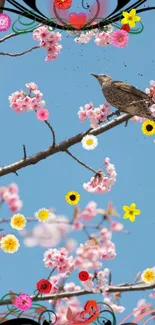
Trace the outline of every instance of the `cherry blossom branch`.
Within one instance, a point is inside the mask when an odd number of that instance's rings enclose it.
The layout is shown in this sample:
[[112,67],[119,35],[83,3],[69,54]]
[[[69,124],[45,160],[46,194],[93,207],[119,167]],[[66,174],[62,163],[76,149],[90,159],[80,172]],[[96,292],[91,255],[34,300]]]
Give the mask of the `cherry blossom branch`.
[[[0,170],[0,176],[3,176],[11,173],[15,173],[20,169],[24,168],[28,166],[36,164],[40,161],[56,153],[60,152],[64,152],[70,147],[82,141],[83,136],[85,136],[86,132],[82,133],[78,134],[68,139],[63,141],[55,146],[55,147],[51,146],[43,151],[26,158],[27,159],[22,159],[16,162],[6,166],[1,167]],[[98,135],[103,133],[123,123],[131,118],[132,117],[128,114],[123,114],[123,115],[109,122],[90,131],[89,133],[93,135]]]
[[5,52],[0,52],[0,55],[9,56],[14,57],[21,56],[34,50],[40,48],[40,46],[35,46],[31,48],[31,49],[23,51],[23,52],[18,53],[14,54]]
[[[43,296],[31,296],[33,302],[34,301],[42,301],[60,299],[65,298],[69,298],[77,296],[81,296],[91,294],[93,294],[94,293],[89,291],[83,290],[78,290],[80,291],[70,292],[64,292],[56,294],[47,295]],[[122,287],[122,285],[114,286],[109,286],[109,288],[107,292],[111,293],[118,292],[122,293],[125,292],[150,290],[155,288],[155,284],[151,285],[144,285],[146,284],[140,285],[125,285],[125,283]],[[12,303],[10,299],[6,299],[0,302],[0,306],[4,305],[8,305],[12,304]]]
[[53,143],[52,147],[55,147],[56,141],[55,133],[53,128],[48,121],[44,121],[44,122],[48,127],[52,133],[53,137]]

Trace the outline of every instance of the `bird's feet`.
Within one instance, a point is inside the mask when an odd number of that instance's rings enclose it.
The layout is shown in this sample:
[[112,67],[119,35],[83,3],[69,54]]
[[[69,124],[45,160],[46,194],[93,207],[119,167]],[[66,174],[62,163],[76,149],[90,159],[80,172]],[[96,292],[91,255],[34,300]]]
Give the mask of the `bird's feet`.
[[120,110],[116,110],[116,111],[107,116],[107,118],[108,122],[110,118],[116,115],[116,116],[120,116],[120,112],[121,114]]

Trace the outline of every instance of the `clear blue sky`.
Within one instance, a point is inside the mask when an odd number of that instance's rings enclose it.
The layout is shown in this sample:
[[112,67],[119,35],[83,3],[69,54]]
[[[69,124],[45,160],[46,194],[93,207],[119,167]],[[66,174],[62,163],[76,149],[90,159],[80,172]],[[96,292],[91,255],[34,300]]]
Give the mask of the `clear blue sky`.
[[[75,43],[72,37],[67,37],[68,33],[63,33],[62,52],[55,61],[45,62],[46,53],[44,49],[40,49],[26,55],[15,58],[0,56],[0,63],[1,114],[0,125],[1,150],[0,159],[0,165],[9,164],[21,159],[23,155],[22,148],[23,143],[27,148],[27,154],[31,155],[48,147],[51,143],[51,135],[43,122],[38,121],[33,113],[17,114],[9,106],[8,97],[12,92],[24,88],[25,83],[33,81],[38,84],[50,113],[50,121],[56,131],[56,141],[59,142],[85,130],[89,127],[89,123],[83,124],[79,121],[77,113],[80,106],[92,101],[96,107],[105,102],[99,85],[94,78],[89,75],[90,72],[98,73],[107,73],[115,80],[124,80],[143,90],[149,86],[149,81],[155,78],[155,67],[154,56],[155,46],[154,33],[155,23],[154,19],[155,11],[141,14],[144,29],[143,33],[136,35],[130,35],[129,45],[124,49],[118,49],[114,47],[98,47],[93,42],[83,45]],[[109,200],[113,202],[122,217],[122,205],[128,205],[133,202],[137,203],[137,208],[141,210],[141,214],[133,224],[126,220],[121,219],[125,227],[131,232],[130,236],[119,233],[113,236],[113,240],[116,246],[117,257],[113,260],[103,264],[111,269],[114,283],[132,282],[137,272],[155,266],[153,251],[153,239],[155,231],[154,215],[155,153],[154,137],[145,137],[141,131],[141,124],[130,122],[127,128],[121,125],[98,137],[99,143],[98,147],[92,152],[85,151],[80,144],[70,148],[72,153],[96,170],[103,165],[104,158],[108,156],[115,165],[118,176],[116,183],[108,194],[95,195],[88,193],[83,189],[82,184],[90,179],[93,174],[63,153],[57,154],[42,161],[38,164],[19,171],[19,176],[10,174],[1,178],[0,187],[15,182],[19,185],[20,196],[24,203],[21,212],[26,216],[32,216],[35,211],[42,207],[55,207],[58,214],[64,214],[71,219],[72,213],[72,207],[66,203],[64,197],[65,193],[71,190],[77,190],[81,195],[80,207],[84,208],[89,201],[95,200],[100,208],[105,208]],[[1,296],[10,291],[32,293],[38,279],[48,276],[48,271],[44,266],[42,259],[45,249],[39,247],[35,248],[28,248],[21,244],[20,250],[12,256],[1,251],[0,292]],[[14,53],[23,51],[39,44],[31,38],[31,34],[15,37],[0,45],[0,51]],[[135,307],[139,299],[148,297],[149,292],[132,293],[128,292],[122,295],[121,304],[125,306],[127,310],[117,319],[120,320]],[[0,217],[8,218],[12,216],[6,206],[2,206]],[[48,5],[37,0],[38,7],[48,14]],[[11,230],[9,225],[4,224],[3,228],[8,234]],[[79,243],[87,238],[79,233]],[[13,21],[17,18],[16,14],[11,16]],[[80,301],[85,302],[88,297],[83,297]],[[72,277],[78,285],[77,277]],[[149,5],[153,5],[153,1],[148,1]],[[2,37],[8,33],[1,33]]]

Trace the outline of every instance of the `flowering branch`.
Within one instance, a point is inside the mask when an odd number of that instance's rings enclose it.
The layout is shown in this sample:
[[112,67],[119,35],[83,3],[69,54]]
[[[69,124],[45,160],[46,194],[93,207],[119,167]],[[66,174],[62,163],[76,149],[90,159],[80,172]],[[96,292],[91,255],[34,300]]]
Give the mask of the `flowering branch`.
[[[41,296],[31,296],[32,301],[42,301],[53,300],[57,299],[68,298],[86,295],[91,294],[93,294],[94,293],[89,291],[83,290],[78,290],[80,291],[70,292],[64,292],[56,294],[47,295]],[[106,291],[110,293],[118,292],[123,293],[123,292],[148,290],[153,289],[155,288],[155,284],[151,285],[127,285],[123,284],[125,285],[111,286],[108,287],[110,288]],[[0,306],[4,305],[8,305],[12,304],[12,301],[10,299],[6,299],[0,302]]]
[[[58,152],[64,152],[70,147],[80,142],[85,135],[87,133],[85,132],[82,133],[78,134],[56,145],[55,146],[55,147],[51,146],[43,151],[21,160],[9,165],[1,167],[0,170],[0,176],[3,176],[12,173],[16,173],[17,171],[18,170],[23,168],[27,166],[36,164],[40,161]],[[119,125],[123,123],[131,118],[131,116],[127,114],[123,114],[123,115],[109,122],[90,131],[89,133],[93,135],[98,135],[103,133],[115,127],[115,126]]]
[[14,57],[21,56],[34,50],[40,48],[40,46],[35,46],[31,48],[31,49],[23,51],[23,52],[18,53],[14,54],[5,52],[0,52],[0,55],[9,56]]

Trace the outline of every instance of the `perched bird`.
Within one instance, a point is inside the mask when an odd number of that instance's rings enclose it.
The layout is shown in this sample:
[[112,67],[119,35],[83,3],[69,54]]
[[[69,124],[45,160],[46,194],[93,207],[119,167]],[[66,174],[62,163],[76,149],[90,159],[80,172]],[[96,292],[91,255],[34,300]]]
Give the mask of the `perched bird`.
[[[125,83],[121,81],[113,81],[111,77],[107,75],[103,74],[97,75],[98,74],[89,73],[97,79],[100,84],[101,85],[104,96],[109,104],[118,109],[119,110],[115,112],[119,116],[120,112],[124,112],[133,116],[137,116],[146,118],[151,120],[155,120],[150,111],[148,108],[152,105],[154,104],[150,96],[146,94],[142,91],[129,84]],[[111,116],[113,115],[115,114],[111,114]]]

